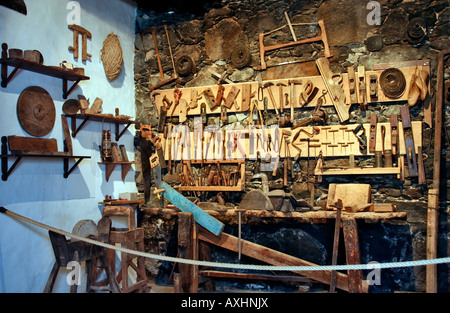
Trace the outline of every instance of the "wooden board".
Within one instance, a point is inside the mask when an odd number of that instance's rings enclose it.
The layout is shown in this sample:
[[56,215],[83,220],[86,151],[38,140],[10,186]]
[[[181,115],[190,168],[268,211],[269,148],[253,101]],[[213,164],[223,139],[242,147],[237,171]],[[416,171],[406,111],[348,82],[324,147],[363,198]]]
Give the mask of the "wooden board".
[[[242,254],[269,264],[280,266],[316,266],[317,264],[277,251],[249,241],[241,239],[241,250]],[[199,239],[238,253],[239,246],[237,237],[224,233],[217,237],[212,235],[200,228],[199,231]],[[295,273],[326,284],[329,284],[331,279],[331,271],[307,271],[295,272]],[[341,273],[337,273],[336,278],[336,287],[349,292],[349,279],[347,275]],[[368,285],[364,280],[361,287],[364,292],[368,292]]]
[[57,143],[56,139],[39,138],[29,137],[12,136],[8,136],[8,142],[10,151],[13,152],[20,153],[29,151],[38,152],[57,152],[58,150]]
[[343,206],[343,211],[345,208],[347,206],[357,205],[357,206],[366,204],[371,203],[371,184],[333,184],[335,183],[329,185],[328,197],[327,204],[327,208],[330,209],[332,205],[338,201],[338,199],[342,200]]

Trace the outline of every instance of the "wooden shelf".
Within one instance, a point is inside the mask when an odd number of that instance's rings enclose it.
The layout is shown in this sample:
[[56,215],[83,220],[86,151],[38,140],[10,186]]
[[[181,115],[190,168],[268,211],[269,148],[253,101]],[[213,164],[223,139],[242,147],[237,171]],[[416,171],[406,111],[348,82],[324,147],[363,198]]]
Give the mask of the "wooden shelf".
[[[85,80],[91,79],[87,76],[76,74],[72,71],[68,70],[64,70],[58,67],[54,66],[48,66],[33,62],[22,59],[12,58],[7,58],[3,57],[0,59],[1,67],[1,87],[6,88],[10,80],[12,79],[19,69],[21,69],[53,77],[62,79],[63,99],[67,99],[71,92],[73,91],[80,81]],[[2,56],[6,55],[7,44],[2,44]],[[8,65],[14,68],[8,76]],[[72,86],[68,89],[68,80],[73,82]]]
[[[72,135],[75,138],[77,134],[89,120],[93,121],[97,121],[113,123],[115,124],[115,129],[116,135],[115,140],[118,141],[131,124],[136,124],[136,122],[129,119],[120,118],[118,117],[101,114],[91,114],[83,113],[85,114],[68,115],[71,119]],[[77,126],[76,120],[79,119],[83,120],[79,126]],[[121,124],[126,126],[124,128],[120,133],[119,128]]]
[[[83,159],[90,158],[92,157],[88,156],[80,156],[65,154],[49,154],[43,153],[39,154],[35,153],[22,153],[20,154],[1,154],[2,174],[2,180],[6,182],[9,176],[18,164],[22,159],[23,157],[38,158],[54,158],[63,159],[64,167],[64,172],[63,177],[67,178]],[[8,158],[16,158],[16,159],[12,166],[8,170]],[[69,168],[69,159],[78,159],[73,166]]]
[[390,174],[395,175],[400,175],[401,172],[400,167],[382,167],[376,168],[374,167],[360,168],[354,167],[356,168],[348,168],[342,169],[338,168],[334,168],[319,170],[315,170],[314,174],[319,176],[324,175],[386,175]]
[[106,174],[105,172],[106,180],[108,183],[111,174],[116,166],[117,165],[121,165],[122,177],[122,181],[125,181],[126,176],[131,167],[132,164],[138,164],[135,162],[117,161],[113,161],[109,162],[105,161],[107,162],[98,162],[98,164],[104,164],[106,168]]
[[[31,151],[27,152],[14,153],[8,154],[8,140],[6,136],[3,136],[1,139],[2,144],[1,147],[1,156],[2,178],[3,181],[7,181],[9,176],[19,163],[24,157],[31,158],[52,158],[63,159],[64,171],[63,178],[67,178],[83,159],[90,158],[92,157],[88,156],[84,156],[72,155],[68,152],[57,152],[53,151],[43,152],[42,151],[36,152]],[[16,159],[10,168],[8,168],[8,158],[16,158]],[[69,159],[78,159],[73,166],[69,168]]]

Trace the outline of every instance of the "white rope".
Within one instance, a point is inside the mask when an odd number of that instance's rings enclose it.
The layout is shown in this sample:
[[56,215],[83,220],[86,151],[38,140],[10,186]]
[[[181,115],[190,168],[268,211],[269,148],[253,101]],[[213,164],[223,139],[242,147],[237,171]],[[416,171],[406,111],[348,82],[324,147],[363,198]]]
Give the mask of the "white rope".
[[377,263],[345,265],[296,266],[285,266],[263,265],[238,264],[232,263],[221,263],[188,259],[152,254],[120,247],[95,240],[79,236],[38,222],[10,211],[2,207],[0,212],[12,217],[25,221],[31,224],[71,238],[82,241],[109,249],[115,250],[133,255],[164,261],[193,265],[211,267],[235,269],[258,270],[283,271],[326,271],[379,269],[410,267],[450,263],[450,257],[425,260],[408,261],[400,262]]

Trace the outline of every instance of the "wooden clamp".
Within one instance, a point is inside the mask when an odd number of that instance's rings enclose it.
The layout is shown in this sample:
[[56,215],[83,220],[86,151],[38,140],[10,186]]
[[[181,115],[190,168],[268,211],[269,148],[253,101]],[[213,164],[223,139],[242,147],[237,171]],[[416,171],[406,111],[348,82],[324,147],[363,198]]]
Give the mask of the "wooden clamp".
[[[232,86],[225,99],[225,100],[224,104],[227,109],[230,109],[235,101],[240,91],[236,86]],[[239,109],[238,107],[237,109]]]
[[73,30],[73,46],[69,46],[69,51],[72,51],[75,59],[78,59],[79,55],[78,48],[79,47],[78,42],[78,35],[81,34],[82,36],[82,61],[86,61],[88,57],[89,58],[92,58],[92,55],[87,53],[87,38],[91,39],[92,38],[92,34],[84,28],[80,26],[73,24],[68,26],[69,29]]
[[209,88],[208,88],[203,91],[203,95],[205,96],[205,99],[209,107],[210,111],[214,111],[218,106],[216,99],[211,89]]

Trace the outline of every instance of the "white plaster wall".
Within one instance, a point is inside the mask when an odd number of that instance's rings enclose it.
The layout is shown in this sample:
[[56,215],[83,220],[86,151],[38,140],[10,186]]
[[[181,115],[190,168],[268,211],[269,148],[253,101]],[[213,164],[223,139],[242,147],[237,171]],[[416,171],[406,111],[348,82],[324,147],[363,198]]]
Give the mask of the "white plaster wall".
[[[87,81],[82,81],[69,98],[76,99],[79,94],[91,99],[91,104],[97,96],[103,100],[103,113],[114,113],[115,108],[119,108],[121,114],[135,117],[134,102],[134,75],[133,71],[135,7],[130,0],[78,0],[81,7],[81,26],[92,32],[92,39],[88,41],[87,49],[93,59],[81,62],[81,35],[80,39],[80,57],[77,61],[67,47],[72,46],[73,34],[68,28],[67,16],[71,11],[66,8],[68,1],[54,0],[25,0],[28,12],[26,16],[0,5],[0,43],[6,42],[10,48],[35,49],[42,53],[45,65],[57,66],[63,59],[85,69],[85,75],[91,78]],[[101,217],[102,206],[97,204],[107,195],[118,197],[120,192],[136,192],[134,169],[129,170],[125,183],[122,179],[119,165],[106,183],[104,165],[97,164],[100,160],[101,129],[110,129],[114,135],[114,124],[89,121],[73,140],[74,155],[89,155],[67,179],[63,178],[63,160],[24,158],[6,181],[0,181],[0,205],[14,212],[69,232],[80,219],[91,219],[97,222]],[[47,231],[0,214],[0,292],[42,292],[54,263],[54,257]],[[39,86],[48,91],[53,99],[56,110],[56,121],[51,133],[44,137],[57,139],[59,151],[63,150],[63,134],[61,120],[62,106],[65,101],[62,97],[62,80],[25,71],[19,71],[6,88],[0,88],[0,136],[31,136],[22,130],[17,118],[16,106],[19,95],[28,86]],[[121,75],[112,84],[105,76],[100,54],[104,39],[111,31],[118,36],[122,46],[124,60]],[[134,160],[133,145],[134,129],[132,125],[118,142],[125,145],[130,160]],[[60,272],[53,292],[69,292],[69,286],[65,283],[68,269]],[[83,292],[83,285],[78,289]]]

